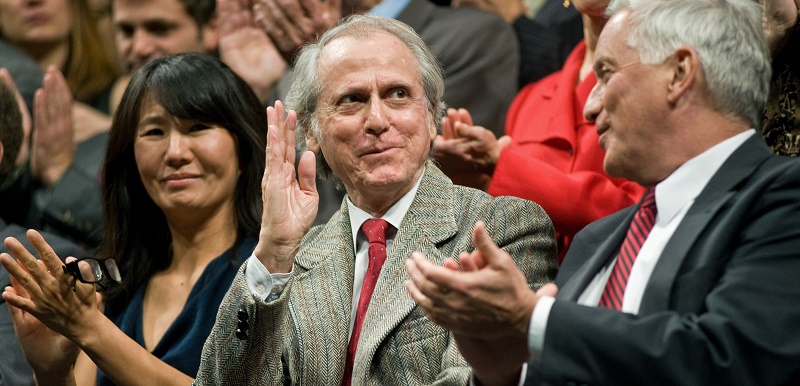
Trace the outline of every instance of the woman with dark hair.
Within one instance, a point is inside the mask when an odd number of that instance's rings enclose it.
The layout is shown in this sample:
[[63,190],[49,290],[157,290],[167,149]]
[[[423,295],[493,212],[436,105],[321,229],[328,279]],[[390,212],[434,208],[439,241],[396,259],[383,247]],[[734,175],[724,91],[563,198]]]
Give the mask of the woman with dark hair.
[[[239,267],[253,249],[260,227],[261,203],[261,180],[264,172],[266,127],[262,105],[247,85],[218,59],[199,54],[182,54],[154,60],[135,74],[124,95],[110,132],[104,172],[104,209],[108,226],[96,260],[115,259],[122,277],[122,283],[110,283],[105,277],[105,316],[98,311],[94,285],[83,284],[86,274],[68,272],[71,258],[65,268],[46,252],[49,248],[36,231],[27,233],[50,273],[27,264],[34,257],[13,238],[5,242],[20,261],[3,254],[0,261],[19,282],[5,290],[3,297],[16,308],[13,312],[18,336],[38,381],[56,384],[71,384],[79,374],[71,368],[80,347],[102,371],[97,378],[99,384],[139,384],[190,383],[198,368],[202,346],[213,325],[219,305]],[[112,266],[104,265],[97,270],[114,279]],[[69,339],[72,343],[46,329],[42,324]]]

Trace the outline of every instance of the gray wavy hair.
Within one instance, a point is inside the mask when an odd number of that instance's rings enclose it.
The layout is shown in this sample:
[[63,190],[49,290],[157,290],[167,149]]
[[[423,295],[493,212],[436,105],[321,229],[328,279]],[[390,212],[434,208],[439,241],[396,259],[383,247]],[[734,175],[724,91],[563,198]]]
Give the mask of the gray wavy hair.
[[[444,91],[444,83],[442,67],[425,43],[411,27],[397,20],[368,15],[354,15],[346,18],[337,26],[325,32],[317,43],[305,45],[300,51],[295,62],[293,82],[286,98],[286,104],[288,108],[296,111],[299,130],[296,138],[297,148],[302,151],[307,149],[304,135],[307,130],[321,144],[323,140],[322,132],[317,115],[317,106],[322,87],[318,66],[321,52],[331,42],[338,38],[347,37],[367,38],[377,32],[384,32],[393,35],[406,44],[416,58],[419,78],[424,90],[426,106],[433,121],[429,124],[436,125],[437,132],[446,107],[442,99]],[[322,154],[317,154],[317,174],[324,178],[337,179]]]
[[641,61],[646,64],[661,64],[681,46],[691,46],[699,55],[711,97],[718,111],[743,118],[755,127],[760,121],[767,98],[771,71],[771,66],[762,28],[762,13],[760,4],[752,0],[615,0],[609,6],[606,14],[610,16],[625,9],[630,9],[631,32],[626,43],[639,52]]

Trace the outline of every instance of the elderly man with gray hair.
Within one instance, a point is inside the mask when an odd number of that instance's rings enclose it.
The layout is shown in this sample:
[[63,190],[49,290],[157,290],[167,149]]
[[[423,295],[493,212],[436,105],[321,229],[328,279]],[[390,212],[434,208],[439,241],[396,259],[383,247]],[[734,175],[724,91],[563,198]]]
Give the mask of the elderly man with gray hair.
[[[470,371],[450,333],[429,320],[403,288],[408,275],[403,265],[414,250],[422,250],[438,263],[474,250],[471,228],[480,221],[492,240],[517,259],[526,289],[536,289],[552,279],[557,269],[553,225],[537,204],[512,197],[494,198],[477,190],[453,185],[429,159],[431,147],[443,109],[443,72],[429,49],[410,27],[395,20],[369,16],[353,16],[301,51],[295,67],[295,79],[288,97],[288,115],[280,101],[267,110],[269,127],[266,170],[263,178],[264,209],[259,242],[224,299],[213,330],[206,343],[196,384],[247,385],[295,384],[300,385],[465,385]],[[336,177],[348,193],[337,213],[325,224],[311,228],[319,200],[315,184],[315,170]],[[295,171],[295,126],[302,128],[304,145],[310,150],[303,153]]]
[[555,384],[775,385],[800,383],[800,286],[797,280],[800,264],[800,161],[773,155],[754,129],[766,100],[770,64],[762,31],[760,5],[752,0],[635,0],[611,5],[616,10],[598,39],[594,68],[598,81],[586,104],[584,115],[596,123],[600,145],[605,149],[604,168],[610,175],[628,178],[650,188],[640,203],[592,223],[576,236],[555,282],[533,293],[518,284],[521,274],[510,262],[510,257],[477,231],[477,252],[461,258],[461,272],[450,262],[441,267],[416,253],[407,266],[412,279],[406,287],[429,317],[452,332],[477,381],[484,385],[516,384],[528,360],[526,385]]

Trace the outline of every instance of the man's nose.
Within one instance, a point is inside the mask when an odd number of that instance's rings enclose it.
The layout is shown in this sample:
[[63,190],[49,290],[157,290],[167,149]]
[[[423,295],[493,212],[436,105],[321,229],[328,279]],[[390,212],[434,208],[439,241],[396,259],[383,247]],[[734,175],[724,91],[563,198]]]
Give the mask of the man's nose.
[[148,57],[152,55],[155,49],[155,45],[152,37],[145,31],[140,29],[135,31],[132,37],[131,48],[132,54],[139,58],[144,58]]
[[586,102],[583,113],[586,119],[591,122],[595,122],[602,111],[603,107],[602,101],[605,88],[598,83],[593,88]]
[[386,107],[381,99],[377,97],[374,97],[369,100],[368,107],[367,116],[365,124],[365,129],[369,132],[377,135],[388,129],[390,125],[386,112]]

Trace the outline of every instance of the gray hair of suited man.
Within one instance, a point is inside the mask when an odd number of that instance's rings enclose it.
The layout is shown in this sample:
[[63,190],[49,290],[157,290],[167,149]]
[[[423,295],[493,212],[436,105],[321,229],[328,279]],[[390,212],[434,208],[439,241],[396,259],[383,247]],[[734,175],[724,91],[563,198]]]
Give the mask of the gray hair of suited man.
[[639,52],[641,62],[647,64],[662,64],[681,46],[691,46],[698,54],[711,98],[717,111],[739,117],[756,126],[760,121],[767,98],[771,73],[771,64],[762,30],[762,11],[759,2],[751,0],[613,0],[605,12],[609,16],[626,9],[630,10],[629,20],[631,28],[627,44]]
[[[346,18],[337,26],[324,33],[317,43],[304,46],[300,51],[295,62],[293,83],[287,95],[286,104],[288,108],[297,111],[297,125],[303,130],[298,130],[297,139],[297,147],[301,150],[307,150],[304,134],[308,129],[321,145],[324,139],[317,114],[317,109],[322,86],[318,69],[321,52],[330,43],[338,38],[351,37],[366,39],[375,33],[382,32],[392,35],[403,41],[416,58],[419,77],[425,96],[425,103],[432,121],[428,123],[438,128],[445,111],[445,105],[442,99],[444,91],[443,72],[441,66],[426,44],[412,28],[397,20],[367,15],[354,15]],[[320,177],[339,181],[322,155],[317,153],[317,172]]]

